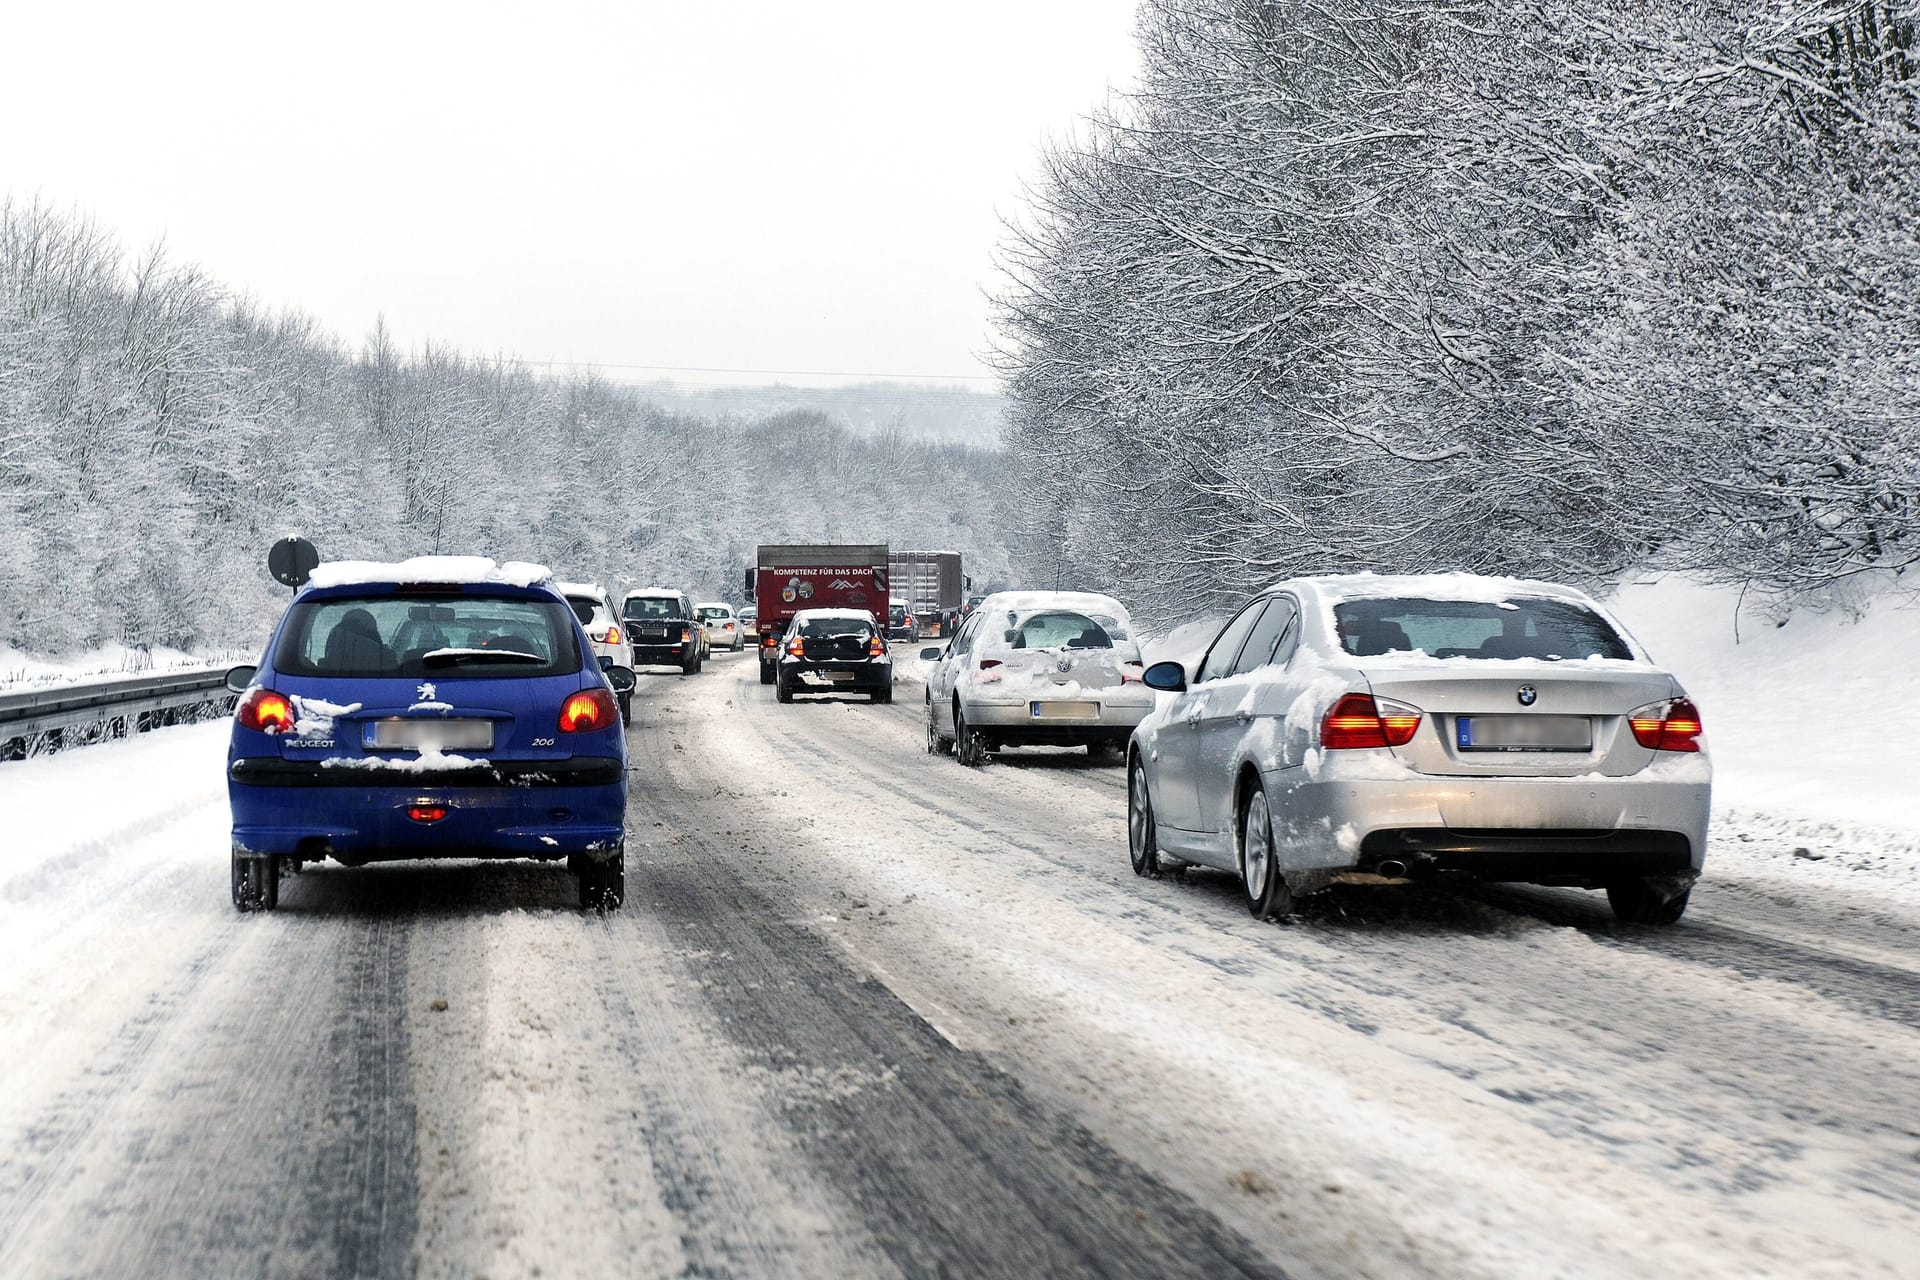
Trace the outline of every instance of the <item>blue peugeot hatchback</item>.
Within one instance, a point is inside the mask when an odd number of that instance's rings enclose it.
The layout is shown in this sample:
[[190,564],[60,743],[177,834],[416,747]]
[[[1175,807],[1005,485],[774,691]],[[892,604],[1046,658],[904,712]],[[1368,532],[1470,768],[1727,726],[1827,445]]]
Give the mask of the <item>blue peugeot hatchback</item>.
[[575,613],[540,566],[471,557],[421,557],[394,564],[343,562],[316,567],[276,628],[259,666],[230,671],[227,684],[238,694],[229,753],[233,903],[242,911],[274,909],[282,874],[329,857],[344,865],[417,858],[566,858],[584,909],[616,908],[624,897],[625,740],[616,696],[633,688],[632,670],[598,664]]

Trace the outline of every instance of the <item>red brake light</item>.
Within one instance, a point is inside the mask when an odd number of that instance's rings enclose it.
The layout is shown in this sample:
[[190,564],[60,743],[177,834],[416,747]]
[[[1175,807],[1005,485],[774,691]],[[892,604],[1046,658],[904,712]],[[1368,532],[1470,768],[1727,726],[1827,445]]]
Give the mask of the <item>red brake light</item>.
[[606,688],[596,688],[573,694],[565,703],[559,717],[559,730],[567,733],[588,732],[604,728],[615,722],[618,713],[613,695]]
[[1418,730],[1423,715],[1415,708],[1387,701],[1384,708],[1370,694],[1348,693],[1340,698],[1329,711],[1323,721],[1320,738],[1321,746],[1326,749],[1365,749],[1407,745]]
[[1649,704],[1630,712],[1629,723],[1637,742],[1650,749],[1679,752],[1697,752],[1701,749],[1697,740],[1703,730],[1700,713],[1690,699],[1684,697],[1665,702]]
[[603,643],[612,644],[616,644],[620,643],[622,639],[620,631],[617,625],[610,625]]
[[236,706],[236,718],[242,727],[272,734],[291,732],[296,720],[290,700],[277,692],[256,688],[244,694]]
[[427,823],[433,823],[441,820],[447,815],[448,811],[447,807],[436,805],[414,805],[408,807],[407,812],[408,817],[416,822]]

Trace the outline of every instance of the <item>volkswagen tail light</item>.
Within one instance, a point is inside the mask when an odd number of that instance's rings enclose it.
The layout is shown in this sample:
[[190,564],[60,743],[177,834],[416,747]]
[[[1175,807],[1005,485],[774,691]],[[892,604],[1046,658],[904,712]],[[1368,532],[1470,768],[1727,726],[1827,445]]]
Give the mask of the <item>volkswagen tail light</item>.
[[297,718],[289,699],[280,693],[260,688],[247,690],[236,705],[236,718],[241,727],[273,734],[292,732]]
[[595,688],[572,694],[563,706],[559,719],[559,730],[564,733],[590,732],[604,728],[617,721],[618,712],[613,694],[605,688]]
[[1640,745],[1654,750],[1680,752],[1697,752],[1701,749],[1698,740],[1703,731],[1700,713],[1689,698],[1681,698],[1648,704],[1629,713],[1629,723],[1636,740]]
[[1320,744],[1324,749],[1367,749],[1402,746],[1412,741],[1423,715],[1417,708],[1359,693],[1349,693],[1342,696],[1328,712],[1321,725]]

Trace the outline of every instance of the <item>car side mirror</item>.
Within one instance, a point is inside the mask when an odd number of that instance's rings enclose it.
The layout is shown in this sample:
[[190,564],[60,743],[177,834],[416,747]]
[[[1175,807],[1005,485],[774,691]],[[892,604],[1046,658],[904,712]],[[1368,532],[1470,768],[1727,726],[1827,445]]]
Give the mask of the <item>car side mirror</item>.
[[939,660],[943,653],[942,649],[938,647],[925,647],[919,651],[919,658],[924,661],[935,661]]
[[632,691],[638,682],[635,672],[626,666],[608,665],[605,669],[605,674],[616,693],[627,693]]
[[1181,692],[1187,689],[1186,669],[1180,662],[1168,660],[1156,663],[1143,671],[1142,681],[1147,687],[1164,692]]
[[257,674],[257,665],[242,665],[230,669],[225,675],[225,688],[232,693],[241,693],[251,686]]
[[571,608],[579,621],[583,626],[589,624],[593,617],[593,607],[590,603],[579,601],[570,601]]

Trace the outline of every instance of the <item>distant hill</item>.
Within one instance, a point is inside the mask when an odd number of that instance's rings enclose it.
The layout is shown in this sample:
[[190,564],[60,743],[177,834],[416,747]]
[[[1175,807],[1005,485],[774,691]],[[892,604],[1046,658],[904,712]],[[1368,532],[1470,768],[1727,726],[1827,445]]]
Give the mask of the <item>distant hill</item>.
[[663,381],[636,385],[633,390],[640,398],[686,415],[753,420],[791,410],[812,410],[837,419],[858,435],[870,435],[890,427],[915,440],[998,447],[1005,402],[1001,396],[952,385],[945,386],[884,382],[868,382],[832,388],[805,388],[779,384],[756,386],[722,386]]

